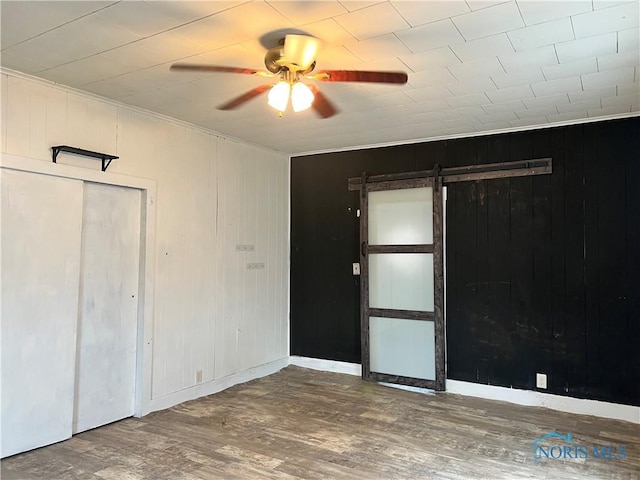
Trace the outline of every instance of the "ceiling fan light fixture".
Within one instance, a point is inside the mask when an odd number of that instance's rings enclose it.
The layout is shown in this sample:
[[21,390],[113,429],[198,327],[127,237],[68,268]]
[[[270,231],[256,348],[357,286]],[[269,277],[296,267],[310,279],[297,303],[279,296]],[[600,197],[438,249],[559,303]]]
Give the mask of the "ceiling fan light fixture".
[[281,112],[285,111],[288,104],[290,92],[291,88],[289,83],[285,81],[280,81],[274,86],[270,89],[268,96],[268,105]]
[[313,93],[309,87],[303,83],[297,81],[293,86],[291,93],[291,97],[292,105],[294,112],[299,112],[308,109],[312,104],[315,98]]

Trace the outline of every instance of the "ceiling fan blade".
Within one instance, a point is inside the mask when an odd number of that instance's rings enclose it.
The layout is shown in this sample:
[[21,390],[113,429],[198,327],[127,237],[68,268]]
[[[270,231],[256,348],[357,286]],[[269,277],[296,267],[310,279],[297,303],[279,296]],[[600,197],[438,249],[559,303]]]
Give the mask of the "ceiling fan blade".
[[384,83],[403,84],[407,82],[409,76],[404,72],[378,71],[334,70],[323,70],[313,75],[306,77],[314,80],[334,82],[365,82]]
[[171,65],[170,70],[197,71],[211,72],[232,73],[263,76],[271,76],[267,73],[259,70],[239,67],[219,66],[214,65],[192,64],[175,63]]
[[309,85],[314,94],[314,100],[312,106],[317,113],[323,118],[328,118],[336,114],[338,111],[326,97],[315,85]]
[[269,84],[265,84],[255,88],[231,100],[224,104],[217,107],[218,109],[223,110],[229,110],[234,109],[240,106],[248,101],[265,92],[273,86]]

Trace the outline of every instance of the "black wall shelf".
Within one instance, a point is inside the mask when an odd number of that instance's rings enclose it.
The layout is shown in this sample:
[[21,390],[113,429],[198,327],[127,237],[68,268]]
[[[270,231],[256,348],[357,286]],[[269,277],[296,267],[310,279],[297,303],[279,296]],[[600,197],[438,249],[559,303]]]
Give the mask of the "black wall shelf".
[[64,152],[79,155],[86,156],[99,159],[102,161],[102,165],[101,169],[103,172],[106,171],[112,160],[120,158],[117,156],[107,154],[78,148],[64,145],[50,147],[52,148],[52,159],[53,163],[57,163],[57,157],[60,152]]

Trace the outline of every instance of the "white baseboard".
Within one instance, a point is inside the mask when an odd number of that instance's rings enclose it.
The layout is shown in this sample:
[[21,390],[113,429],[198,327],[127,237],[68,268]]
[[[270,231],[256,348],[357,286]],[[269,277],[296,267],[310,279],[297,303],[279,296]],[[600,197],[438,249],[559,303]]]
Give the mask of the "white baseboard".
[[[563,396],[533,391],[508,388],[446,379],[446,392],[449,393],[494,400],[504,401],[525,406],[542,407],[570,413],[588,415],[625,421],[640,424],[640,407]],[[304,357],[290,357],[290,364],[312,369],[356,375],[361,375],[361,365],[359,364]]]
[[289,359],[289,364],[311,369],[360,376],[361,376],[361,365],[353,363],[305,357],[295,356],[291,356]]
[[640,424],[640,407],[612,403],[564,396],[534,391],[517,389],[459,381],[446,379],[446,391],[450,393],[495,400],[505,401],[521,405],[542,407],[570,413],[588,415],[625,421]]
[[190,387],[180,391],[154,398],[150,402],[150,409],[145,414],[155,411],[166,409],[184,402],[208,395],[214,394],[236,385],[244,383],[259,378],[273,374],[289,365],[289,358],[283,358],[266,364],[251,368],[241,372]]

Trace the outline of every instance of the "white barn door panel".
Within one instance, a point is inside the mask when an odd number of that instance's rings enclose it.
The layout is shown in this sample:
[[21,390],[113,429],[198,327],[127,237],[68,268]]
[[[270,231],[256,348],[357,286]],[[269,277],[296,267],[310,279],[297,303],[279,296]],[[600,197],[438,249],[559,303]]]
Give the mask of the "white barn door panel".
[[134,407],[140,254],[141,190],[87,182],[84,187],[81,266],[80,271],[80,301],[78,313],[77,354],[73,434],[134,415]]
[[2,169],[0,173],[1,201],[1,280],[1,362],[2,367],[1,420],[1,453],[2,457],[56,442],[70,437],[73,416],[74,372],[76,353],[75,334],[77,321],[83,186],[82,181]]

